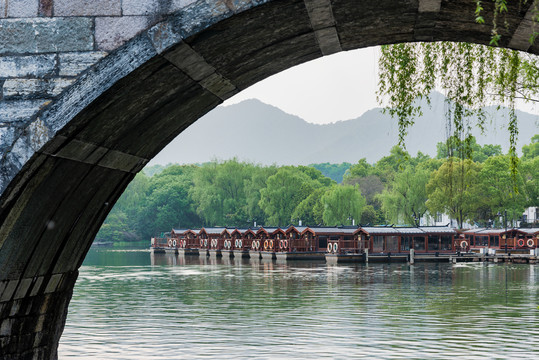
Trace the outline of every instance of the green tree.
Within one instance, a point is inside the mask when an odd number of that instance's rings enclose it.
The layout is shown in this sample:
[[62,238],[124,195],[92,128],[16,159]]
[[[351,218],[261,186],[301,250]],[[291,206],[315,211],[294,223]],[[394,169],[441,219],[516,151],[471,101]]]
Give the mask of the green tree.
[[321,201],[324,207],[323,218],[325,224],[331,226],[342,224],[346,224],[350,222],[349,218],[356,219],[358,222],[361,218],[362,212],[366,202],[365,198],[362,196],[358,186],[342,185],[335,185],[322,196]]
[[502,155],[502,149],[500,145],[493,145],[487,144],[483,146],[478,144],[475,137],[471,136],[463,140],[455,136],[452,136],[447,139],[445,143],[441,142],[437,143],[437,159],[443,159],[454,156],[460,158],[469,158],[476,162],[484,163],[489,157],[494,156]]
[[314,189],[321,186],[320,183],[316,182],[303,172],[292,167],[282,167],[273,175],[268,178],[266,183],[266,187],[260,190],[261,198],[259,202],[259,206],[264,212],[266,216],[267,225],[283,226],[289,224],[293,213],[298,204],[310,195]]
[[495,214],[507,212],[509,218],[516,219],[520,218],[526,206],[527,202],[526,190],[522,176],[522,172],[518,173],[516,184],[511,177],[511,161],[509,156],[502,156],[489,157],[484,164],[479,174],[481,194],[482,201],[485,202],[490,213],[485,214],[491,219],[495,218]]
[[459,228],[462,228],[463,223],[468,220],[472,220],[477,211],[480,199],[478,195],[478,191],[479,173],[481,169],[481,164],[476,163],[468,159],[462,160],[450,158],[443,163],[440,168],[432,173],[427,186],[428,199],[426,204],[428,209],[431,214],[442,213],[447,213],[451,218],[456,220]]
[[193,185],[192,179],[186,175],[180,175],[170,176],[170,175],[153,179],[147,198],[138,216],[137,230],[143,237],[148,238],[157,233],[170,230],[173,228],[189,228],[201,226],[201,221],[194,209],[194,205],[189,196],[189,192]]
[[278,170],[276,166],[263,167],[259,166],[253,166],[253,165],[246,170],[251,173],[251,177],[245,181],[246,206],[245,211],[249,221],[249,225],[255,222],[259,224],[264,224],[266,216],[264,212],[259,205],[261,197],[261,190],[267,186],[266,182],[269,177],[275,174]]
[[117,211],[111,212],[97,234],[95,240],[99,241],[116,243],[123,242],[128,242],[142,240],[134,232],[130,231],[127,219],[127,215],[121,211]]
[[521,159],[522,160],[524,161],[532,159],[539,157],[539,134],[537,134],[532,137],[531,142],[530,144],[526,145],[523,146],[522,151],[523,155]]
[[358,161],[358,163],[353,165],[345,172],[344,176],[344,180],[355,177],[364,177],[370,174],[370,173],[372,169],[372,165],[367,162],[366,158],[363,158]]
[[539,203],[539,156],[521,161],[520,166],[520,173],[522,177],[524,192],[527,196],[526,207],[537,207]]
[[322,186],[330,186],[336,183],[335,182],[335,181],[323,175],[321,171],[310,166],[304,166],[300,165],[296,167],[291,167],[296,169],[297,170],[302,172],[308,176],[313,180],[317,182]]
[[138,213],[140,212],[150,187],[150,178],[142,172],[139,172],[127,187],[116,203],[110,213],[113,214],[117,211],[124,213],[127,217],[127,222],[128,226],[127,229],[134,229],[136,224]]
[[361,215],[360,224],[365,225],[369,224],[372,225],[377,224],[378,220],[378,215],[376,211],[372,205],[366,205],[364,207]]
[[343,177],[346,172],[351,166],[352,164],[344,162],[340,164],[323,163],[315,164],[310,164],[309,166],[313,167],[321,171],[322,174],[327,177],[330,178],[340,184],[343,180]]
[[426,204],[427,198],[426,184],[428,183],[431,172],[425,169],[411,166],[407,166],[404,170],[395,175],[394,180],[391,184],[389,189],[384,191],[379,197],[381,200],[383,209],[387,219],[394,223],[401,224],[405,224],[415,226],[419,226],[421,217],[427,212],[427,208]]
[[246,225],[249,219],[247,203],[246,183],[248,184],[252,182],[252,173],[253,165],[238,162],[235,158],[221,163],[215,162],[208,163],[199,168],[194,177],[193,182],[193,186],[189,193],[196,206],[196,213],[203,218],[207,226]]
[[404,150],[401,146],[396,145],[392,147],[389,155],[383,157],[376,163],[370,173],[377,175],[384,184],[386,184],[392,181],[394,176],[398,171],[406,166],[410,162],[411,158],[408,152]]
[[315,225],[323,223],[323,215],[324,207],[321,201],[322,196],[326,193],[327,188],[321,187],[316,189],[307,197],[297,205],[292,214],[291,218],[294,220],[302,220],[302,223],[308,225]]
[[373,206],[377,210],[381,208],[381,204],[379,201],[377,196],[382,193],[384,189],[384,185],[380,179],[377,175],[368,175],[364,177],[350,177],[343,183],[346,185],[358,185],[362,195],[366,198],[366,204]]

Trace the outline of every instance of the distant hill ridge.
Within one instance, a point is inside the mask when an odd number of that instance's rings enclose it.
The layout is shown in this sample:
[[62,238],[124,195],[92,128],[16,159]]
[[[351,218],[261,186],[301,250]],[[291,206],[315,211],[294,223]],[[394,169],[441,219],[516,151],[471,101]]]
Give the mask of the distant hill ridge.
[[[234,105],[218,107],[189,127],[164,149],[150,164],[185,163],[201,163],[217,159],[227,159],[236,157],[240,160],[261,164],[294,165],[304,165],[327,162],[332,163],[350,162],[355,163],[364,156],[370,164],[389,154],[389,150],[397,143],[398,133],[397,122],[378,108],[368,111],[358,118],[322,125],[309,123],[297,116],[288,114],[278,108],[255,99],[250,99]],[[420,151],[435,157],[437,143],[446,139],[446,122],[444,116],[444,96],[436,92],[432,97],[432,107],[423,106],[423,115],[416,120],[406,139],[407,150],[413,155]],[[486,134],[482,135],[474,125],[473,133],[479,144],[500,144],[506,153],[509,147],[506,125],[507,108],[496,112],[494,107],[487,111],[496,114],[488,125]],[[533,135],[538,132],[538,116],[518,111],[520,135],[516,144],[519,152],[523,145],[529,143]]]

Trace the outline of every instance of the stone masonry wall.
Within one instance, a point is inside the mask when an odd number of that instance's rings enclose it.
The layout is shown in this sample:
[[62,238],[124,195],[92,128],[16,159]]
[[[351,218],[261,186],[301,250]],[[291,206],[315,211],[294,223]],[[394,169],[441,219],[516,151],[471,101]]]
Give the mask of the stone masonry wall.
[[[98,61],[136,35],[161,20],[167,15],[191,4],[195,0],[0,0],[0,193],[4,190],[8,182],[24,164],[22,160],[18,163],[16,159],[28,159],[42,142],[31,138],[28,129],[39,110],[46,106],[66,88],[72,84],[78,76]],[[46,133],[47,129],[38,129],[38,135]],[[6,158],[7,154],[16,155]],[[17,142],[22,138],[27,140]]]

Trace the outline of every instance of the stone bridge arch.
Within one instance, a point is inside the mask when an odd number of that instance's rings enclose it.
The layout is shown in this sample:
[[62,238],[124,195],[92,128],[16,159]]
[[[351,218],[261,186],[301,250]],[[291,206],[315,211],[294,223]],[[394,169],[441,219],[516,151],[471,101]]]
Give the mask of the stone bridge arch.
[[[0,0],[0,356],[4,359],[54,359],[79,268],[99,227],[114,203],[137,172],[181,131],[230,96],[275,73],[318,57],[348,50],[387,43],[442,40],[489,43],[491,26],[474,23],[474,0],[382,0],[378,1],[332,0]],[[519,8],[515,5],[507,19],[501,46],[537,53],[538,48],[527,43],[532,30],[530,3]]]

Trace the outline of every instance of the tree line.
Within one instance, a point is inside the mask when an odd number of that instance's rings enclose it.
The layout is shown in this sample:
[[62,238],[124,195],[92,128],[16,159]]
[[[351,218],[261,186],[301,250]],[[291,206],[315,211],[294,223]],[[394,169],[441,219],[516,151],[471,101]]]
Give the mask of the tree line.
[[[262,166],[235,160],[215,161],[199,165],[175,165],[150,167],[137,175],[114,206],[96,237],[98,241],[115,242],[146,241],[151,237],[174,228],[199,228],[205,226],[249,227],[254,225],[283,226],[300,222],[310,225],[350,225],[353,221],[364,225],[391,224],[418,226],[420,218],[427,214],[446,213],[461,226],[466,222],[486,226],[499,224],[500,214],[506,212],[509,219],[520,219],[525,207],[538,205],[539,189],[537,182],[539,167],[539,135],[535,135],[529,145],[524,146],[518,166],[518,175],[515,181],[511,174],[511,157],[503,153],[499,145],[478,145],[474,139],[464,145],[453,139],[437,144],[437,157],[433,158],[420,152],[414,157],[398,146],[393,147],[388,155],[371,165],[364,158],[344,170],[343,164],[321,164],[309,166]],[[459,152],[458,146],[466,146],[469,156],[463,159],[450,156]],[[344,171],[342,184],[325,175],[339,178]]]

